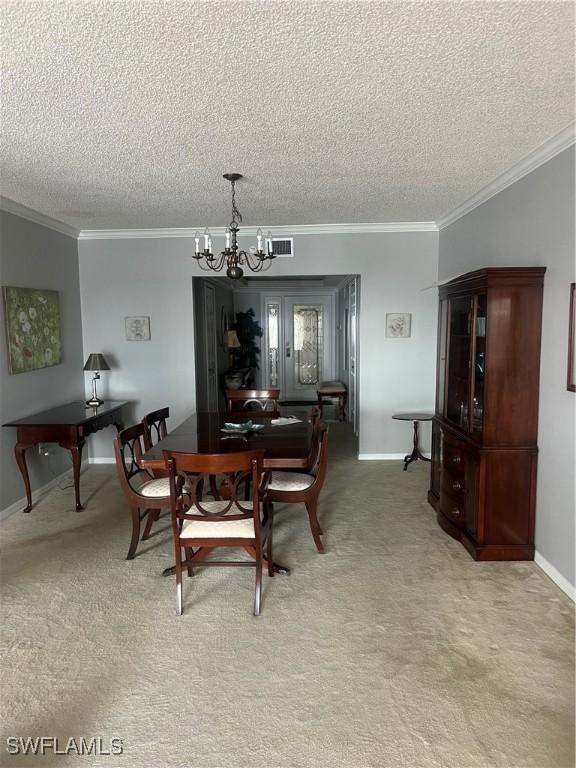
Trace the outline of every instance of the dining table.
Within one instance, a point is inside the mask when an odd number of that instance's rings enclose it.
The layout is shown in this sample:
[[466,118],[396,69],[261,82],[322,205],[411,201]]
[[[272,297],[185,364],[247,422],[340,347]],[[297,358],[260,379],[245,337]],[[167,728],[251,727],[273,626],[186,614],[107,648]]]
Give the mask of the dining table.
[[[274,424],[276,418],[267,416],[262,412],[250,412],[218,413],[201,412],[191,415],[165,437],[143,454],[139,462],[140,468],[153,471],[165,469],[163,450],[205,454],[223,453],[260,450],[264,451],[263,469],[302,469],[308,466],[312,430],[311,425],[304,417],[282,424]],[[223,431],[225,423],[236,423],[249,421],[264,426],[262,430],[240,434],[232,434]],[[288,410],[279,412],[284,418],[290,414]]]
[[[303,415],[287,423],[275,424],[278,414],[266,415],[263,411],[230,413],[199,412],[190,416],[142,455],[138,463],[141,468],[152,472],[166,469],[163,454],[164,450],[178,452],[209,454],[260,450],[264,452],[263,470],[284,469],[304,469],[308,467],[312,432],[312,425]],[[250,431],[245,434],[238,434],[225,431],[225,423],[241,423],[249,420],[264,427],[258,431]],[[274,562],[274,573],[288,574],[289,568]],[[285,419],[291,415],[288,408],[279,413]],[[174,574],[174,566],[164,570],[163,575]],[[200,560],[209,553],[209,547],[196,558]]]

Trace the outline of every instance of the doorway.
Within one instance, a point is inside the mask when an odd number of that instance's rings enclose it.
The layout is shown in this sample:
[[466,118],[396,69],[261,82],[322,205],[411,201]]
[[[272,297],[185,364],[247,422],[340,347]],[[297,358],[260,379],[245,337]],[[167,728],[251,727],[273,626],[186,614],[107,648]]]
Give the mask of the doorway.
[[268,386],[280,389],[284,400],[315,400],[318,385],[321,381],[334,378],[336,353],[334,338],[334,316],[335,294],[265,295],[263,300],[264,346],[267,369],[262,374],[267,377]]

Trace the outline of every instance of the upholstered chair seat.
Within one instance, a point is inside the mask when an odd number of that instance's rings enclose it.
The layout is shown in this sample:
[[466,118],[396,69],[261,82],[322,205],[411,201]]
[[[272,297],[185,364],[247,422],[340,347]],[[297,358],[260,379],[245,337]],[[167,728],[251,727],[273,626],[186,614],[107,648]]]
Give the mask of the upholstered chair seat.
[[136,482],[134,486],[134,491],[141,496],[157,498],[170,496],[170,486],[168,477],[159,478],[146,481],[139,485]]
[[268,489],[274,491],[302,491],[307,489],[313,484],[315,477],[309,474],[285,471],[273,471],[268,485]]

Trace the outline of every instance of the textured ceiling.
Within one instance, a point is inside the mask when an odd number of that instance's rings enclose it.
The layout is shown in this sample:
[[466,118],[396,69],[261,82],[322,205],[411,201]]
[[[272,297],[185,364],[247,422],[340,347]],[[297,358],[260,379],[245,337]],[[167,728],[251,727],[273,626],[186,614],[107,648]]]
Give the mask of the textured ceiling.
[[238,187],[238,204],[248,225],[414,221],[435,221],[571,122],[574,114],[574,4],[565,2],[318,2],[312,0],[205,2],[2,0],[2,195],[79,229],[178,227],[226,224],[229,218],[229,187],[220,174],[234,170],[247,176]]

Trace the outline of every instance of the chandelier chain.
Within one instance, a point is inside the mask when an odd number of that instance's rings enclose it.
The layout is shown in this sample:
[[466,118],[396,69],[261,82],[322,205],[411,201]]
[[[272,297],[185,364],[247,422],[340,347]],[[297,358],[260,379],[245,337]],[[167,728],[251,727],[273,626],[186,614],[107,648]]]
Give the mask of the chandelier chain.
[[236,204],[235,197],[235,182],[233,179],[231,183],[232,187],[232,220],[230,225],[231,227],[236,226],[237,223],[242,221],[242,216]]

